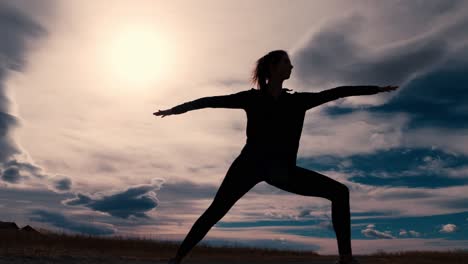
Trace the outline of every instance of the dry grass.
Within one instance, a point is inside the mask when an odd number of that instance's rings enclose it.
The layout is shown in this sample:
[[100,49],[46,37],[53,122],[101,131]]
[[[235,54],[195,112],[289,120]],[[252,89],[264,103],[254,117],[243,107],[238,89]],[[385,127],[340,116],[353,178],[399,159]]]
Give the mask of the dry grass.
[[[95,256],[117,256],[137,258],[168,258],[174,256],[178,248],[179,244],[174,242],[166,241],[158,241],[141,238],[128,238],[116,236],[110,237],[102,237],[86,235],[75,235],[63,233],[56,233],[45,230],[41,230],[42,235],[17,232],[0,232],[0,256],[39,256],[44,257],[64,255]],[[216,247],[198,244],[189,256],[198,257],[219,258],[228,257],[232,258],[245,257],[259,258],[278,257],[309,257],[318,256],[318,254],[313,252],[308,253],[293,251],[285,251],[270,249],[265,249],[246,247]]]
[[[7,257],[55,257],[59,256],[102,257],[117,257],[137,259],[167,259],[174,255],[178,247],[178,243],[166,241],[158,241],[140,238],[110,237],[101,237],[82,235],[73,235],[62,233],[55,233],[45,230],[41,230],[43,235],[32,234],[17,232],[0,232],[0,256]],[[247,247],[213,247],[199,244],[186,259],[199,260],[217,260],[224,259],[241,263],[243,259],[257,262],[275,260],[279,263],[293,262],[298,263],[304,263],[322,260],[327,263],[332,263],[338,256],[321,256],[314,252],[287,251]],[[369,255],[356,256],[365,264],[369,263],[422,264],[435,264],[441,263],[454,264],[459,263],[468,264],[468,251],[455,250],[442,252],[415,251],[392,253],[381,252]]]
[[378,260],[385,260],[381,263],[412,264],[436,264],[440,263],[447,264],[464,264],[468,263],[468,250],[452,250],[450,251],[439,252],[433,251],[413,251],[399,252],[393,253],[381,252],[374,254],[369,255],[369,257]]

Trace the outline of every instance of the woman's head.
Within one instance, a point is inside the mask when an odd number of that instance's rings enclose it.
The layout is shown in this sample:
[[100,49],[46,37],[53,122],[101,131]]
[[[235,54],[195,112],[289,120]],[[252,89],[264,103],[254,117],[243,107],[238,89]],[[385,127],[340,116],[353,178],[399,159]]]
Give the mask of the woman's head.
[[265,55],[257,60],[255,68],[252,74],[252,83],[257,84],[261,91],[267,88],[267,81],[271,80],[271,78],[278,78],[282,80],[288,79],[291,73],[293,67],[291,64],[288,53],[283,50],[274,50]]

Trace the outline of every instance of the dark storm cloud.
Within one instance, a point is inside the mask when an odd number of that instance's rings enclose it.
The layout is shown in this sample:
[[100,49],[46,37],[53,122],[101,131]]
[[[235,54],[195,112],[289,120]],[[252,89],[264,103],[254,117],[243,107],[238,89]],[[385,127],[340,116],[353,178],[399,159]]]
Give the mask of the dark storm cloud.
[[145,213],[157,207],[159,202],[154,191],[160,189],[163,181],[159,179],[154,179],[152,184],[134,186],[127,189],[127,190],[109,195],[105,195],[99,198],[91,198],[90,196],[78,193],[75,198],[63,202],[64,204],[73,206],[81,205],[94,210],[107,213],[112,216],[122,218],[128,218],[132,216],[137,217],[144,218],[148,217]]
[[[394,97],[383,105],[368,109],[375,112],[404,112],[412,118],[407,128],[440,127],[454,129],[466,129],[468,125],[464,120],[468,120],[468,91],[464,88],[468,86],[468,78],[466,72],[468,61],[465,55],[468,51],[468,36],[464,33],[468,25],[468,18],[455,14],[449,17],[448,13],[467,9],[464,2],[457,1],[451,2],[431,1],[427,4],[418,2],[402,4],[402,8],[408,9],[410,13],[415,10],[413,19],[437,14],[440,20],[430,20],[435,26],[423,32],[417,31],[406,40],[399,40],[397,44],[391,44],[386,47],[368,47],[358,44],[356,37],[367,20],[356,16],[331,24],[312,36],[294,55],[297,66],[297,75],[305,84],[319,86],[327,82],[335,82],[347,85],[371,84],[382,85],[394,84],[402,86]],[[339,115],[353,112],[354,109],[338,105],[325,108],[328,115]]]
[[[370,84],[383,85],[394,84],[401,85],[415,76],[425,72],[444,60],[460,44],[466,43],[468,36],[464,33],[468,23],[468,19],[464,13],[468,8],[466,1],[453,1],[431,0],[429,1],[393,1],[373,3],[380,10],[386,10],[377,12],[377,17],[373,18],[355,15],[331,22],[309,37],[293,54],[298,78],[308,85],[320,86],[325,83],[330,82],[345,84]],[[377,28],[373,24],[375,19],[389,32],[399,35],[395,30],[405,34],[390,40],[386,45],[375,47],[366,45],[359,39],[363,32],[371,32]]]
[[6,169],[5,169],[2,174],[2,179],[7,182],[12,183],[16,183],[20,182],[23,178],[26,178],[23,176],[21,176],[18,169],[14,167],[10,167]]
[[[38,37],[45,33],[45,30],[39,25],[30,19],[27,15],[5,3],[0,1],[0,34],[2,37],[0,43],[0,162],[7,171],[9,166],[4,164],[14,155],[20,153],[18,148],[10,134],[10,130],[18,124],[17,118],[8,113],[10,102],[6,95],[5,86],[4,82],[6,81],[8,71],[13,70],[20,71],[24,65],[26,48],[26,40],[31,37]],[[14,177],[10,177],[11,181]]]
[[94,201],[87,206],[95,210],[108,213],[113,216],[124,218],[128,218],[132,215],[136,217],[147,217],[144,213],[157,207],[158,201],[153,191],[155,186],[141,186],[130,188],[123,192],[108,196],[106,196],[99,200]]
[[38,37],[44,34],[45,30],[26,15],[4,2],[0,2],[0,34],[2,37],[0,43],[0,163],[5,161],[13,155],[19,153],[16,145],[8,134],[11,128],[18,124],[17,118],[9,114],[8,110],[10,103],[6,95],[4,83],[6,79],[8,70],[13,70],[20,71],[24,65],[25,61],[26,43],[27,38],[34,37]]
[[1,111],[6,108],[7,103],[7,99],[4,94],[2,86],[2,69],[0,64],[0,163],[6,160],[13,155],[20,153],[16,145],[13,140],[8,133],[11,128],[15,127],[18,123],[17,118],[7,113]]
[[18,161],[13,159],[8,161],[3,164],[7,167],[18,167],[20,170],[25,172],[31,175],[33,175],[39,178],[45,178],[46,176],[42,174],[42,170],[41,168],[29,163],[23,162]]
[[59,228],[63,228],[71,231],[80,233],[84,234],[97,235],[109,235],[115,233],[115,230],[108,225],[104,225],[90,224],[78,222],[66,217],[60,213],[43,210],[34,210],[31,214],[30,220],[50,224]]
[[2,178],[3,180],[10,183],[19,183],[32,178],[44,179],[48,177],[42,173],[42,169],[32,164],[26,162],[22,162],[15,159],[11,159],[8,161],[3,163],[4,171],[3,169]]
[[[406,86],[399,94],[384,105],[368,109],[374,112],[405,112],[412,117],[408,127],[409,129],[425,127],[438,127],[452,129],[464,129],[468,128],[468,97],[468,76],[467,72],[468,66],[468,59],[464,62],[460,62],[458,57],[454,56],[438,68],[410,81]],[[460,54],[468,52],[467,46]]]
[[[6,188],[0,187],[0,198],[3,202],[7,207],[13,207],[17,206],[17,202],[20,200],[26,200],[33,201],[35,200],[40,201],[49,206],[57,204],[62,200],[71,197],[71,194],[62,193],[58,193],[48,190],[28,189],[24,189]],[[4,201],[7,201],[6,205]]]
[[[15,6],[20,6],[25,9],[30,8],[32,3],[28,3],[23,1],[2,1],[0,4],[0,34],[2,37],[0,43],[0,167],[2,180],[11,184],[17,184],[25,181],[29,179],[46,179],[50,178],[42,172],[42,168],[28,162],[18,161],[14,156],[21,153],[11,134],[13,128],[19,124],[16,117],[8,113],[11,99],[7,98],[5,88],[5,83],[9,71],[21,71],[26,63],[26,54],[28,50],[28,39],[37,39],[44,36],[47,32],[42,26],[35,21],[26,13]],[[71,180],[65,176],[58,180],[51,180],[52,187],[58,190],[63,191],[69,190],[71,185]],[[49,4],[49,1],[41,1],[41,7],[44,8]]]
[[[43,27],[42,27],[25,14],[3,2],[0,5],[0,31],[2,35],[2,40],[0,43],[0,56],[2,60],[0,76],[2,83],[5,76],[5,71],[8,69],[20,71],[24,65],[24,55],[26,51],[26,39],[29,37],[38,37],[46,33]],[[4,101],[0,103],[3,106]]]
[[43,172],[42,168],[30,163],[24,162],[19,161],[15,159],[11,159],[8,161],[3,163],[3,171],[0,167],[0,174],[2,180],[11,184],[17,184],[31,180],[38,179],[43,183],[60,192],[66,191],[70,190],[72,185],[72,181],[69,177],[63,176],[59,176],[51,177]]
[[67,191],[71,189],[71,187],[72,183],[70,179],[66,177],[60,177],[62,178],[54,179],[53,181],[53,185],[55,189],[62,191]]
[[[144,185],[140,185],[128,188],[127,190],[109,195],[102,195],[98,198],[92,195],[77,193],[75,198],[62,201],[65,205],[74,206],[83,206],[93,210],[107,213],[115,217],[124,218],[128,218],[132,216],[143,218],[147,217],[146,213],[156,208],[160,201],[169,202],[174,205],[181,202],[188,201],[193,201],[203,199],[213,199],[219,187],[218,185],[204,184],[199,184],[188,181],[183,181],[175,183],[162,183],[163,180],[155,179],[153,184]],[[277,194],[281,191],[266,184],[258,184],[249,194]],[[285,191],[279,194],[287,194]]]
[[93,202],[92,198],[90,198],[90,197],[80,193],[77,193],[75,198],[67,200],[64,201],[64,204],[72,206],[81,205],[85,205],[90,203]]
[[304,46],[294,53],[293,58],[297,66],[297,77],[307,85],[318,86],[331,81],[349,85],[370,84],[382,85],[395,84],[401,84],[412,75],[433,65],[441,60],[447,52],[446,40],[437,37],[417,39],[382,49],[373,49],[360,45],[355,37],[365,21],[362,17],[354,16],[331,24],[311,37]]

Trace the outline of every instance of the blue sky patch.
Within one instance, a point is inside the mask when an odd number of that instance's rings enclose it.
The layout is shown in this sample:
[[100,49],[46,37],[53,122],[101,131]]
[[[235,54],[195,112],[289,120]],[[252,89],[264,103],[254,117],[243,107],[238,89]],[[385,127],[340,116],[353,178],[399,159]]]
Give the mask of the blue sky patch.
[[[411,217],[395,217],[363,218],[357,219],[353,217],[357,215],[362,215],[362,213],[352,214],[352,239],[393,239],[416,238],[439,238],[451,240],[465,239],[468,235],[468,211],[458,213],[435,215]],[[279,233],[291,234],[310,237],[327,237],[334,238],[335,234],[330,221],[322,219],[308,219],[306,220],[287,220],[240,222],[227,222],[221,221],[216,224],[216,227],[223,228],[248,228],[260,226],[263,227],[267,226],[284,227]]]
[[[359,154],[344,158],[327,155],[311,158],[299,158],[297,164],[308,169],[320,171],[334,170],[355,175],[348,179],[358,183],[379,186],[404,186],[413,188],[417,187],[432,188],[436,188],[468,184],[468,175],[465,177],[449,177],[448,173],[461,169],[468,164],[468,157],[463,155],[457,155],[445,152],[438,149],[423,149],[396,148],[369,154]],[[343,165],[346,161],[349,165]]]

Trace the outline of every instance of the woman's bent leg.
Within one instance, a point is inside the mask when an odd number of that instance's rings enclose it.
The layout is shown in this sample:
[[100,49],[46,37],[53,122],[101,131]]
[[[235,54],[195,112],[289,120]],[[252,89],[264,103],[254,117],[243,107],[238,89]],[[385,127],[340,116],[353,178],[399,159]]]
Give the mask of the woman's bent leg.
[[352,255],[351,242],[350,208],[349,201],[349,191],[347,186],[339,182],[317,172],[296,166],[289,175],[287,182],[272,182],[266,181],[270,184],[280,189],[293,193],[306,196],[316,196],[328,199],[332,202],[332,221],[338,243],[338,249],[340,256],[347,257]]
[[233,162],[216,194],[215,198],[209,207],[199,218],[194,224],[179,248],[176,258],[181,259],[185,257],[199,241],[201,241],[211,228],[214,225],[224,216],[237,201],[260,181],[259,178],[252,174],[250,169],[237,159]]

